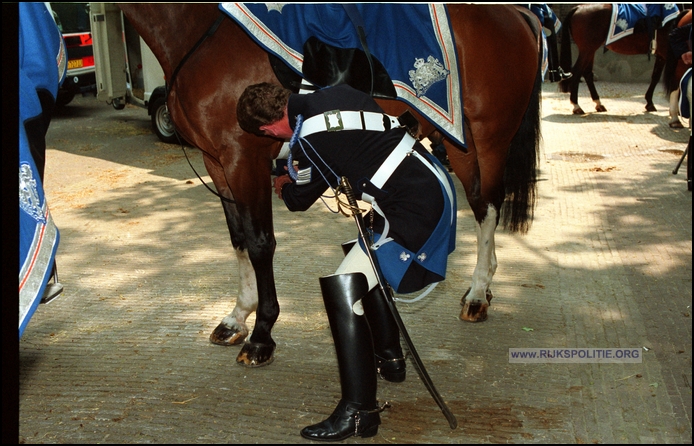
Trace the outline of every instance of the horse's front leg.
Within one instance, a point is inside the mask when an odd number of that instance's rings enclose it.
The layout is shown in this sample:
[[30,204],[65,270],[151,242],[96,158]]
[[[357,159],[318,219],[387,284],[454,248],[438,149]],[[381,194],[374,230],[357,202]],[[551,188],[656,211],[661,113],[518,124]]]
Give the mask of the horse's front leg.
[[[279,315],[280,310],[277,298],[273,268],[273,260],[276,244],[272,227],[272,216],[271,212],[259,220],[252,217],[243,219],[245,232],[250,235],[248,239],[248,252],[250,261],[255,274],[257,289],[258,302],[256,310],[256,320],[254,329],[250,338],[243,346],[236,360],[239,364],[251,367],[256,367],[268,365],[274,360],[275,343],[271,335],[272,329]],[[267,201],[269,209],[270,194],[268,189],[263,201]],[[269,170],[263,177],[269,179]],[[260,197],[256,197],[260,205]]]
[[[234,308],[230,314],[226,316],[210,335],[210,341],[215,344],[227,346],[232,345],[238,345],[244,342],[250,332],[245,322],[249,315],[256,310],[258,303],[258,297],[257,284],[254,270],[247,252],[237,247],[234,248],[236,254],[239,268],[239,294]],[[229,214],[226,209],[229,204],[223,203],[225,210],[225,214]]]
[[276,345],[270,333],[279,313],[272,263],[275,249],[275,241],[272,223],[269,162],[251,157],[226,163],[224,170],[214,162],[205,157],[206,166],[220,194],[234,202],[222,201],[232,243],[239,261],[239,271],[240,277],[239,296],[232,312],[223,319],[210,336],[210,341],[216,344],[225,345],[239,344],[245,340],[249,332],[245,322],[247,317],[256,310],[256,323],[250,339],[246,341],[237,357],[237,362],[243,365],[254,367],[270,364],[274,359],[273,354]]

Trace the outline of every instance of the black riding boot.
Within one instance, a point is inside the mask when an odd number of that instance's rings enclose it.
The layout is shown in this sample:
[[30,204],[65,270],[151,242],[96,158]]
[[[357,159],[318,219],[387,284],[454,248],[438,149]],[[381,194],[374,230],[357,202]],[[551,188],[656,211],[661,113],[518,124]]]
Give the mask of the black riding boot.
[[556,33],[552,30],[551,34],[546,37],[548,49],[548,75],[550,82],[559,82],[572,76],[572,74],[564,72],[560,65],[559,56]]
[[[385,301],[385,297],[379,287],[375,287],[363,298],[363,306],[372,334],[375,356],[377,373],[384,379],[391,382],[403,382],[406,377],[406,365],[400,343],[399,330],[396,322]],[[347,255],[357,242],[355,239],[342,244],[343,254]]]
[[377,372],[383,379],[393,382],[403,382],[406,377],[406,364],[400,342],[400,335],[398,326],[387,304],[381,288],[377,286],[366,295],[363,300],[363,306],[372,334],[375,355]]
[[368,283],[366,278],[361,272],[322,277],[319,280],[337,356],[338,362],[342,397],[332,415],[320,423],[306,427],[301,432],[302,437],[313,440],[326,441],[340,441],[353,436],[370,437],[376,435],[380,421],[379,409],[376,398],[377,382],[371,333],[360,301],[368,293]]

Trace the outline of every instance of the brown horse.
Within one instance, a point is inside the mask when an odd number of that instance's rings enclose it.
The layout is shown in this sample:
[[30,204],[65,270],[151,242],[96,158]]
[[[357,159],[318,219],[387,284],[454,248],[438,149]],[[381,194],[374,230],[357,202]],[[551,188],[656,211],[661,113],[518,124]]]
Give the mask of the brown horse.
[[[265,365],[272,361],[275,344],[270,333],[279,313],[272,263],[276,243],[273,231],[271,200],[271,162],[278,154],[282,142],[243,132],[236,122],[236,102],[246,86],[260,82],[277,82],[267,55],[231,18],[221,18],[217,4],[119,4],[128,19],[157,57],[169,83],[168,109],[180,135],[203,152],[205,166],[220,195],[235,252],[239,262],[241,285],[235,308],[221,322],[210,336],[211,343],[227,345],[243,343],[249,332],[245,322],[251,312],[256,311],[256,325],[237,358],[237,362],[249,366]],[[531,15],[509,5],[461,5],[450,5],[448,10],[459,58],[468,146],[464,149],[445,142],[452,167],[463,184],[478,225],[478,262],[473,275],[471,288],[464,298],[462,320],[485,320],[490,293],[489,286],[497,266],[494,248],[494,234],[504,204],[504,225],[514,232],[526,232],[532,219],[539,134],[540,70],[539,22]],[[400,101],[382,101],[387,113],[398,114],[408,108]],[[430,123],[420,120],[424,136],[435,130]],[[200,45],[196,45],[203,35],[208,35]]]
[[[570,94],[570,101],[573,106],[573,114],[585,114],[578,102],[578,91],[580,79],[584,77],[592,99],[596,105],[595,109],[599,112],[606,112],[606,108],[602,105],[594,83],[593,64],[596,51],[606,42],[611,21],[612,9],[612,4],[586,4],[573,7],[563,20],[560,57],[562,69],[567,72],[570,68],[573,77],[560,81],[559,86],[560,91]],[[652,100],[655,89],[661,77],[666,60],[668,44],[667,36],[675,20],[670,20],[665,26],[656,33],[656,48],[655,61],[650,84],[645,96],[647,111],[657,111]],[[605,47],[618,54],[629,55],[646,55],[651,51],[649,34],[645,29],[641,30],[635,29],[634,33],[618,40]],[[578,48],[579,53],[576,62],[572,65],[571,44],[572,38]]]

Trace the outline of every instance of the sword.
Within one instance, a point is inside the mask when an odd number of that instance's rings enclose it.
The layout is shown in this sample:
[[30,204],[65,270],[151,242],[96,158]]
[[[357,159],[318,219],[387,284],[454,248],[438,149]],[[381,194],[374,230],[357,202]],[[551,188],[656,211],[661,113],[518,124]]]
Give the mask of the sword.
[[380,288],[388,306],[405,341],[409,350],[413,357],[415,365],[427,389],[441,410],[448,421],[451,429],[457,428],[457,420],[436,389],[423,364],[415,348],[396,307],[391,290],[384,278],[376,257],[372,252],[371,248],[372,244],[361,213],[358,208],[354,193],[347,178],[342,176],[340,187],[347,198],[353,216],[357,225],[360,237],[366,248],[366,252],[376,276],[379,288]]

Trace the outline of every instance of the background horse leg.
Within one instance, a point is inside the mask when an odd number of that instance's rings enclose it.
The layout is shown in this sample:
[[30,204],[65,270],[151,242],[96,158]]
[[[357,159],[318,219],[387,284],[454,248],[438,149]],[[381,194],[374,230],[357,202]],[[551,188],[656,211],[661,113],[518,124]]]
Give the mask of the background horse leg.
[[606,108],[601,104],[600,100],[599,95],[595,86],[594,81],[593,65],[592,60],[588,69],[584,75],[584,79],[586,80],[586,84],[589,90],[592,99],[596,105],[595,109],[598,112],[607,112]]
[[572,69],[573,74],[571,78],[566,81],[570,83],[570,102],[572,106],[572,113],[576,115],[581,115],[585,114],[584,110],[580,106],[578,103],[578,93],[580,82],[580,80],[583,75],[577,68]]
[[651,112],[656,112],[657,110],[653,102],[653,95],[656,87],[659,82],[663,72],[665,65],[665,59],[659,56],[656,56],[650,84],[648,89],[645,95],[646,103],[646,111]]
[[669,114],[670,120],[668,124],[670,128],[676,129],[680,129],[684,128],[684,127],[679,118],[679,96],[680,90],[678,89],[670,92],[669,105]]

